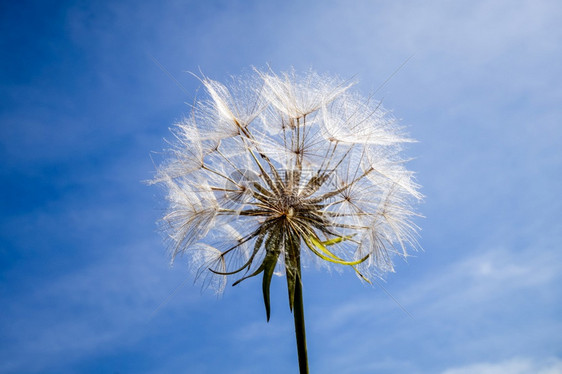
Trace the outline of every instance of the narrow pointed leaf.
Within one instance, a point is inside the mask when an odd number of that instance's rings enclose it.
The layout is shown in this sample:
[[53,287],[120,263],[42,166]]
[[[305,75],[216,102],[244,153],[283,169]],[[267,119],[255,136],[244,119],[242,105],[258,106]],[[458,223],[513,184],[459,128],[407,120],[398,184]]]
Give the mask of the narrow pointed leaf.
[[[210,271],[216,274],[221,275],[232,275],[237,273],[245,269],[250,267],[263,242],[264,236],[266,231],[260,228],[251,237],[257,236],[253,251],[247,262],[239,268],[233,271],[227,272],[220,272],[209,268]],[[236,282],[236,284],[242,280],[247,278],[244,278]]]
[[328,246],[342,242],[342,241],[350,239],[353,235],[350,235],[346,236],[341,236],[325,241],[321,242],[324,246]]
[[[325,247],[319,240],[315,239],[312,236],[304,240],[310,250],[315,254],[321,258],[329,262],[350,266],[357,265],[365,261],[371,254],[368,254],[360,260],[352,261],[345,261],[340,259],[325,248]],[[318,247],[320,250],[328,255],[323,254],[313,247]]]
[[[328,255],[335,260],[345,262],[344,260],[335,255],[325,248],[326,245],[332,245],[341,241],[346,240],[352,237],[353,235],[349,236],[344,236],[335,238],[327,241],[321,242],[320,243],[324,245],[324,247],[320,246],[319,248],[325,252]],[[360,278],[367,282],[367,283],[372,284],[372,282],[361,273],[355,266],[356,264],[354,265],[348,264],[351,265]],[[366,260],[369,256],[369,254],[368,254],[358,263],[360,263]]]
[[233,286],[235,286],[241,282],[247,279],[255,276],[259,274],[264,271],[264,263],[262,263],[258,269],[254,272],[251,274],[240,279],[233,283]]
[[299,244],[298,238],[294,235],[288,234],[290,235],[286,241],[285,258],[285,263],[287,282],[289,301],[289,306],[291,311],[293,311],[294,300],[295,294],[295,286],[299,276],[298,258],[299,252],[298,242]]
[[270,317],[270,287],[271,281],[274,271],[279,255],[279,250],[274,252],[269,252],[267,253],[263,263],[264,271],[262,285],[263,294],[266,311],[267,321],[269,321]]
[[360,278],[366,282],[370,284],[372,284],[372,282],[366,277],[354,266],[352,266],[355,271]]
[[266,254],[262,264],[264,271],[262,286],[263,295],[266,312],[267,322],[270,318],[270,287],[271,281],[280,252],[280,247],[283,231],[280,226],[275,226],[270,230],[265,242]]

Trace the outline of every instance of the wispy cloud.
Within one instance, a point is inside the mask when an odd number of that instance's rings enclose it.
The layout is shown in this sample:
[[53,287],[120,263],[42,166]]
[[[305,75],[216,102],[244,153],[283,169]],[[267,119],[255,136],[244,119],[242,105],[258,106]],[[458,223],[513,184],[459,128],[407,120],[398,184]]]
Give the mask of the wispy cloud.
[[[532,246],[520,251],[503,247],[477,251],[474,255],[469,255],[440,269],[432,270],[432,274],[428,274],[425,279],[418,283],[403,295],[407,304],[424,313],[430,313],[460,310],[475,304],[482,305],[487,308],[494,308],[494,302],[502,297],[513,296],[522,292],[534,294],[533,298],[542,296],[534,293],[560,281],[562,270],[560,255],[554,246],[548,247]],[[416,306],[422,306],[421,310]]]
[[510,360],[493,363],[477,363],[448,369],[442,372],[442,374],[558,374],[562,373],[562,360],[558,358],[553,358],[540,361],[526,358],[515,358]]
[[[562,265],[555,247],[530,247],[520,251],[506,248],[483,249],[460,258],[440,268],[431,268],[416,278],[411,276],[398,284],[411,286],[402,289],[392,280],[386,286],[416,319],[410,319],[381,292],[360,295],[356,293],[349,299],[331,306],[328,310],[320,308],[311,312],[317,317],[314,333],[323,337],[320,344],[323,351],[337,351],[341,354],[329,358],[325,368],[336,367],[347,372],[361,373],[378,370],[393,372],[404,370],[413,373],[433,373],[467,360],[482,361],[491,357],[502,358],[524,354],[540,359],[556,354],[555,347],[562,342],[552,330],[561,327],[556,316],[556,290],[562,279]],[[384,352],[392,351],[394,359],[403,356],[401,360],[381,361],[374,352],[380,349]],[[418,353],[413,358],[408,355],[413,349]],[[404,268],[399,275],[408,275]],[[338,340],[330,340],[331,336],[337,336]],[[413,342],[424,342],[414,347]],[[476,370],[469,373],[483,373]]]

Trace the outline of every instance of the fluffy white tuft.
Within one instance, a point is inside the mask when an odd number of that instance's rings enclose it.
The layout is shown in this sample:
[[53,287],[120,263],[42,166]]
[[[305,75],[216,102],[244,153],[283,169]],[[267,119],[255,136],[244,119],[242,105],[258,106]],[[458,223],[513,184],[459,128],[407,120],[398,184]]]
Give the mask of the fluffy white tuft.
[[412,172],[408,171],[399,155],[403,143],[412,142],[401,131],[395,118],[378,103],[350,92],[351,84],[340,79],[310,72],[299,76],[293,71],[279,75],[272,72],[256,70],[253,76],[237,80],[227,86],[205,77],[201,80],[209,96],[196,103],[191,116],[176,125],[169,159],[159,167],[154,182],[163,184],[168,192],[169,209],[163,220],[163,228],[172,243],[172,258],[181,253],[187,253],[198,277],[205,280],[205,284],[221,292],[229,275],[245,270],[247,274],[258,270],[269,253],[278,251],[276,271],[290,272],[291,255],[299,257],[303,251],[313,254],[304,257],[352,267],[361,279],[393,270],[392,259],[393,254],[406,257],[408,248],[415,248],[418,229],[413,223],[413,205],[422,198]]

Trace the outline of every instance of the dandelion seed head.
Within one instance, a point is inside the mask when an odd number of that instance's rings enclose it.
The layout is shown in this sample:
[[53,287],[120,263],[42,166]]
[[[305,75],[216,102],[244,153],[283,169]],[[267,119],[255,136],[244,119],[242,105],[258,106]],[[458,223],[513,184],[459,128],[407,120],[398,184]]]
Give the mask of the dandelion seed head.
[[402,145],[411,141],[403,133],[396,119],[375,100],[364,98],[351,90],[353,83],[310,71],[301,75],[292,71],[278,75],[271,71],[256,71],[250,76],[234,79],[226,86],[206,77],[200,78],[207,94],[194,103],[191,115],[174,127],[169,156],[158,168],[153,182],[163,185],[167,192],[168,210],[162,221],[162,228],[171,243],[171,258],[185,253],[196,277],[205,285],[221,292],[230,277],[238,281],[270,270],[291,278],[299,271],[301,258],[336,268],[351,268],[363,280],[394,270],[393,256],[407,257],[409,250],[418,248],[415,205],[422,197],[412,172],[408,170],[400,156]]

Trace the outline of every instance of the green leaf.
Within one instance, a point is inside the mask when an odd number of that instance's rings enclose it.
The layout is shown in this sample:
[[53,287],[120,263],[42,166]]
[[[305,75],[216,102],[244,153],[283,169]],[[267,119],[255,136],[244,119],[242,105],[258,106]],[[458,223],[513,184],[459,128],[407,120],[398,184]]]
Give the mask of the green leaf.
[[251,274],[240,279],[233,283],[233,286],[235,286],[241,282],[247,279],[255,276],[259,274],[263,271],[264,271],[264,263],[262,263],[258,269],[254,272]]
[[271,281],[277,261],[279,256],[279,252],[271,252],[266,255],[264,262],[264,272],[262,285],[264,301],[265,306],[266,310],[267,322],[270,318],[270,287]]
[[340,236],[326,241],[320,242],[325,246],[329,246],[349,239],[354,235],[350,235],[346,236]]
[[[357,265],[365,261],[371,254],[368,254],[360,260],[352,261],[346,261],[338,257],[328,250],[324,244],[314,235],[310,235],[309,238],[305,239],[305,242],[311,251],[321,258],[327,261],[343,265],[354,266],[352,265]],[[324,254],[321,253],[313,247],[320,249]]]
[[359,271],[358,269],[353,266],[353,268],[358,275],[365,281],[370,284],[371,284],[373,283],[360,272]]
[[[349,235],[351,236],[343,236],[322,242],[321,243],[325,246],[332,245],[340,242],[344,240],[350,239],[353,235]],[[372,282],[367,278],[353,265],[352,266],[353,268],[360,278],[367,282],[367,283],[372,284]],[[327,253],[328,254],[332,257],[337,260],[343,261],[342,259],[336,256],[324,247]],[[369,255],[366,255],[361,262],[367,259]]]
[[[209,268],[209,270],[215,274],[222,275],[232,275],[237,273],[245,269],[250,267],[263,242],[265,231],[262,227],[255,232],[251,235],[250,239],[253,237],[257,236],[253,252],[246,263],[242,266],[236,270],[228,272],[220,272]],[[241,281],[252,276],[248,276],[241,279],[234,284],[233,285],[237,284]]]
[[295,294],[295,287],[298,277],[300,276],[299,272],[300,270],[298,265],[299,247],[299,238],[291,232],[286,240],[285,257],[285,265],[287,281],[288,292],[289,300],[289,306],[291,311],[293,311],[294,300]]
[[266,254],[262,264],[264,271],[262,286],[264,301],[266,312],[267,322],[270,318],[270,286],[272,277],[280,254],[280,250],[279,246],[281,241],[282,231],[275,228],[269,232],[270,233],[266,239],[265,245],[266,249]]

